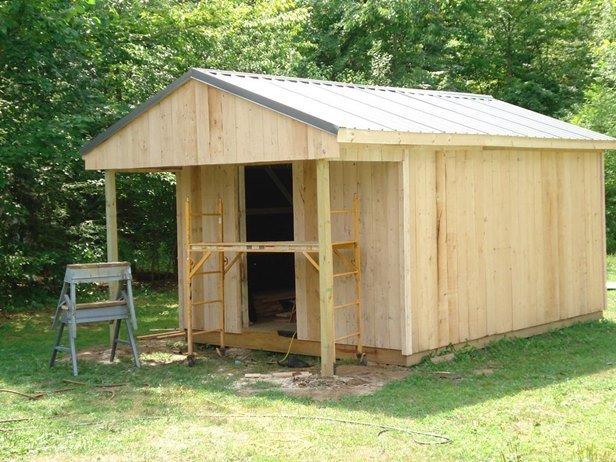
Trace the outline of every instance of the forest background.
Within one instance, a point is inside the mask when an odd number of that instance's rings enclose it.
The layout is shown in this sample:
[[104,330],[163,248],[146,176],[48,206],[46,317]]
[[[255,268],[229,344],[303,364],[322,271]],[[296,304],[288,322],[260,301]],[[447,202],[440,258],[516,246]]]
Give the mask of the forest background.
[[[616,137],[616,0],[209,0],[0,0],[0,309],[35,308],[57,292],[66,263],[106,260],[103,173],[84,170],[79,147],[192,67],[199,67],[273,74],[360,83],[482,93]],[[123,174],[118,176],[118,216],[121,259],[130,261],[139,279],[173,279],[177,270],[174,176],[170,174]],[[607,153],[605,167],[608,253],[616,253],[616,153]]]

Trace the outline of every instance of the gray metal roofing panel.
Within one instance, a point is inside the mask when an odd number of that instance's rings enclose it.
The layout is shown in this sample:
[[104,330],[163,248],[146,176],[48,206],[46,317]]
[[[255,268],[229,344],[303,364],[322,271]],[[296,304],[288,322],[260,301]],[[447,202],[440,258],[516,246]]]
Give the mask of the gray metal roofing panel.
[[564,139],[612,140],[611,138],[541,114],[494,99],[490,96],[461,93],[349,84],[288,77],[270,76],[210,70],[202,70],[202,72],[254,92],[261,92],[287,106],[294,107],[321,119],[326,120],[339,127],[384,131],[400,131],[404,132],[469,134]]
[[[276,101],[280,104],[298,110],[306,114],[325,120],[339,127],[340,123],[357,125],[357,128],[368,129],[386,129],[387,127],[372,121],[367,121],[346,109],[333,106],[304,92],[299,89],[297,83],[280,85],[271,79],[261,79],[249,77],[242,77],[225,75],[220,79],[228,84],[245,89],[254,94],[258,94],[268,99]],[[254,102],[258,102],[251,98],[246,98]],[[215,79],[221,77],[217,75]],[[281,110],[277,112],[285,112]]]
[[[427,96],[388,91],[372,91],[372,97],[377,97],[392,110],[403,112],[410,118],[422,120],[427,124],[437,127],[438,132],[461,134],[489,134],[500,128],[496,126],[490,121],[470,117],[460,112],[452,112],[441,99],[437,99]],[[507,129],[507,134],[511,136],[519,135],[519,133]]]
[[339,127],[327,120],[312,115],[303,108],[299,109],[297,105],[289,105],[282,102],[278,95],[271,95],[272,97],[264,91],[264,87],[248,88],[245,84],[248,80],[243,81],[244,85],[238,85],[226,79],[222,79],[212,71],[206,71],[199,69],[193,69],[194,73],[191,77],[227,92],[286,115],[310,125],[333,134],[337,133]]
[[365,101],[360,101],[352,97],[358,91],[356,90],[344,95],[339,93],[340,89],[336,87],[329,87],[319,84],[301,83],[295,89],[276,81],[274,84],[298,94],[302,94],[331,108],[336,109],[352,116],[337,120],[339,126],[349,128],[360,128],[358,125],[371,129],[390,130],[402,130],[410,128],[414,131],[420,132],[433,131],[428,127],[420,123],[405,119],[397,114],[388,112],[383,108],[368,105]]
[[488,102],[476,101],[467,101],[462,105],[456,101],[450,100],[446,103],[450,105],[460,105],[460,107],[451,108],[454,110],[459,110],[470,116],[484,119],[490,121],[491,124],[507,129],[514,130],[519,136],[542,137],[554,137],[556,133],[554,130],[557,130],[559,135],[566,138],[572,135],[571,132],[558,127],[554,127],[546,129],[543,124],[539,124],[534,120],[509,112],[497,109],[494,103],[499,100],[493,100]]
[[120,120],[81,149],[83,155],[125,126],[189,79],[195,79],[335,135],[340,127],[380,131],[395,131],[415,133],[441,133],[584,140],[614,140],[612,138],[484,95],[351,84],[296,78],[241,73],[194,68]]
[[[386,124],[391,130],[402,131],[412,131],[420,133],[442,133],[443,129],[437,128],[438,124],[433,121],[416,117],[412,113],[412,109],[407,107],[401,108],[392,107],[390,102],[377,98],[375,90],[357,88],[352,88],[341,86],[319,86],[315,85],[314,88],[321,90],[321,96],[326,100],[336,99],[352,108],[356,114],[361,114],[363,119],[376,118]],[[344,127],[347,128],[358,128],[356,127]]]
[[[535,124],[539,124],[547,129],[555,130],[560,129],[570,134],[570,136],[554,136],[558,138],[601,140],[612,140],[614,139],[606,135],[583,128],[533,111],[498,100],[491,101],[489,106],[506,113],[519,115],[525,118],[530,122]],[[483,105],[483,102],[478,103]]]

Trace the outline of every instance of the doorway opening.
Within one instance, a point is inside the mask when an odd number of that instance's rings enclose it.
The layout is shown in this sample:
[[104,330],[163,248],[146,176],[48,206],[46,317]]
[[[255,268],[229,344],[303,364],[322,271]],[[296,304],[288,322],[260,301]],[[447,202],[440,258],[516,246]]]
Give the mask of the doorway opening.
[[[293,253],[247,253],[247,279],[250,329],[273,331],[295,331],[295,257]],[[281,164],[262,166],[245,166],[246,240],[249,242],[294,241],[292,168],[291,164]]]

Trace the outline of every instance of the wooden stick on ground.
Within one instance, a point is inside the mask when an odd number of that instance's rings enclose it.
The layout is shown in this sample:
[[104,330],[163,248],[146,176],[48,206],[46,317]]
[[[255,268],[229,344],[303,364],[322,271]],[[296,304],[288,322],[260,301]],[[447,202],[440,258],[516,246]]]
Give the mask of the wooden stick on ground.
[[38,393],[34,395],[31,395],[8,389],[0,389],[0,392],[7,393],[15,394],[26,398],[31,400],[35,400],[40,398],[44,396],[44,393]]
[[19,422],[35,420],[32,418],[14,418],[12,419],[6,419],[0,420],[0,424],[9,423]]

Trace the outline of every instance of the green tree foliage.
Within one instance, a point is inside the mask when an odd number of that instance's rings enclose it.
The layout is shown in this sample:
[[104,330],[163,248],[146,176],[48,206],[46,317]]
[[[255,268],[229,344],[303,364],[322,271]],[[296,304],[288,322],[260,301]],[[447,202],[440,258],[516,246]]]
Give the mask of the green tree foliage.
[[[579,123],[615,135],[615,101],[614,0],[273,0],[36,0],[0,0],[0,304],[11,305],[16,297],[35,299],[41,294],[56,293],[63,266],[68,262],[101,260],[105,257],[103,184],[100,172],[85,172],[78,148],[192,66],[301,76],[368,83],[484,92],[550,115],[571,116]],[[174,177],[170,174],[123,174],[117,179],[122,258],[132,261],[137,274],[176,271]],[[611,156],[606,162],[610,248],[616,251],[616,219],[615,160]]]
[[[594,59],[592,69],[594,78],[584,93],[584,102],[580,104],[573,118],[573,122],[616,138],[616,1],[606,1],[598,4],[593,12],[595,20],[593,47]],[[605,183],[606,205],[607,246],[610,253],[616,253],[616,151],[608,151],[605,158]]]
[[[173,0],[128,1],[94,0],[6,0],[0,2],[0,302],[11,304],[14,297],[36,298],[38,293],[55,293],[63,266],[70,261],[104,260],[104,201],[101,174],[85,171],[78,150],[85,142],[192,66],[220,68],[277,73],[293,73],[306,49],[301,33],[307,12],[290,1],[255,0],[247,3],[234,0],[204,2]],[[167,175],[125,175],[119,180],[119,215],[122,257],[132,260],[137,272],[173,271],[175,255],[175,220],[174,177]]]
[[312,38],[319,45],[315,58],[326,76],[333,79],[377,84],[425,87],[483,92],[549,115],[561,115],[582,97],[580,91],[589,81],[591,23],[587,22],[588,10],[575,1],[549,0],[482,0],[309,0],[313,13],[311,17]]

